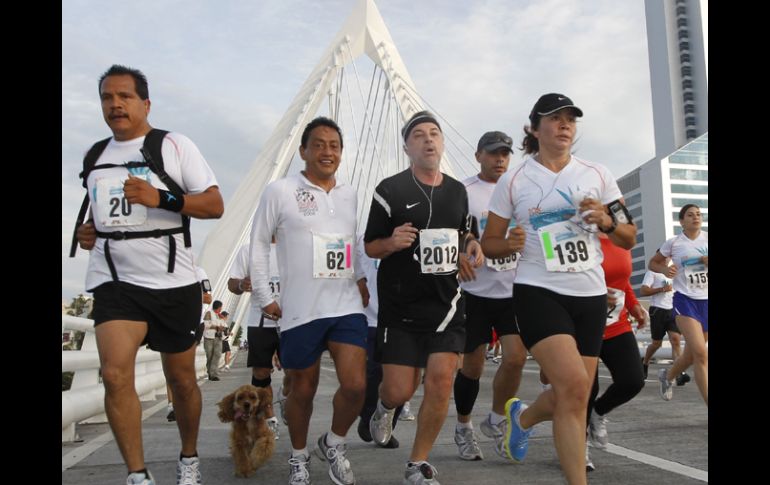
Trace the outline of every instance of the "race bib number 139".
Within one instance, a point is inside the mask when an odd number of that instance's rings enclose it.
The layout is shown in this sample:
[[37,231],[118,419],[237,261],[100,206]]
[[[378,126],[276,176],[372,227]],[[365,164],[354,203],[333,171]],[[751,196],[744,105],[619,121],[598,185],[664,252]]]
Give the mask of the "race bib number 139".
[[568,221],[550,224],[537,230],[544,256],[547,271],[564,272],[580,272],[588,270],[596,266],[596,249],[590,234],[583,231],[574,224]]

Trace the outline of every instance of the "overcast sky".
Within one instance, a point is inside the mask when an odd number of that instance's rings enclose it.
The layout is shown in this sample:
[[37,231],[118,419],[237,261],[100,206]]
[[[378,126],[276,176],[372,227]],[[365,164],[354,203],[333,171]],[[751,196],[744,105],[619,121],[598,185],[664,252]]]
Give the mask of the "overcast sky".
[[[62,1],[62,297],[68,300],[83,291],[88,254],[80,249],[75,259],[67,258],[75,217],[84,193],[78,178],[84,152],[93,142],[111,135],[100,114],[97,78],[114,62],[138,68],[148,76],[152,109],[149,120],[153,126],[183,133],[196,143],[215,172],[226,204],[307,76],[359,0],[234,0],[213,2],[201,0],[136,0],[121,3],[87,0]],[[606,165],[617,178],[654,157],[651,100],[643,0],[378,0],[377,6],[420,94],[473,145],[486,130],[505,130],[519,147],[528,112],[541,93],[558,92],[568,95],[585,113],[578,126],[577,156]],[[213,223],[193,220],[192,227],[196,255]],[[510,165],[521,163],[518,150]]]

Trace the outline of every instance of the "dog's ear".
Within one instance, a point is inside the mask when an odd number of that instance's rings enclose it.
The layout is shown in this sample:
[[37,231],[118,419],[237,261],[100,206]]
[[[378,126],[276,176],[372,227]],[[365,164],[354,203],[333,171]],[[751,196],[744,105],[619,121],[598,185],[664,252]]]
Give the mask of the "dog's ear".
[[258,388],[257,394],[259,401],[257,408],[258,410],[257,415],[262,417],[266,417],[268,413],[272,406],[270,392],[265,388]]
[[221,410],[218,413],[219,420],[224,423],[231,422],[234,420],[234,408],[235,392],[232,392],[231,394],[224,396],[222,400],[217,404]]

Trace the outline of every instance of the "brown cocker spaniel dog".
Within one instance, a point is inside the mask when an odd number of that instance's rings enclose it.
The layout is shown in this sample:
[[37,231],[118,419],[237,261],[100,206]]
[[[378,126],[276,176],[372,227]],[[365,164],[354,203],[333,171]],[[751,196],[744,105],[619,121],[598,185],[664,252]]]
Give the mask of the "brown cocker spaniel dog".
[[260,466],[272,456],[275,446],[273,433],[269,428],[266,422],[266,412],[271,403],[268,391],[263,388],[258,388],[252,385],[242,385],[232,393],[224,397],[218,404],[220,410],[217,417],[223,422],[233,422],[230,437],[230,450],[235,466],[235,477],[251,477]]

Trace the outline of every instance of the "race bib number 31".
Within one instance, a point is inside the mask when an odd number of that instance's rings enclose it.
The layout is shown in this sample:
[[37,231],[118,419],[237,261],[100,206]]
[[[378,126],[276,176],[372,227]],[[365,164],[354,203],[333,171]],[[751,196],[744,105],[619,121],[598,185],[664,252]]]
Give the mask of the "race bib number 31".
[[453,272],[457,270],[458,265],[459,239],[457,229],[424,229],[419,232],[420,239],[419,256],[422,274],[444,274]]
[[335,234],[313,233],[313,278],[354,278],[353,263],[353,235]]
[[568,221],[564,221],[551,224],[537,230],[544,256],[547,270],[557,272],[580,272],[588,270],[596,266],[596,252],[595,245],[589,234],[584,232],[574,224]]
[[147,208],[140,204],[130,204],[124,196],[123,187],[123,183],[129,177],[124,177],[106,178],[96,179],[96,216],[98,217],[99,223],[105,227],[117,227],[132,226],[144,224],[147,218]]

